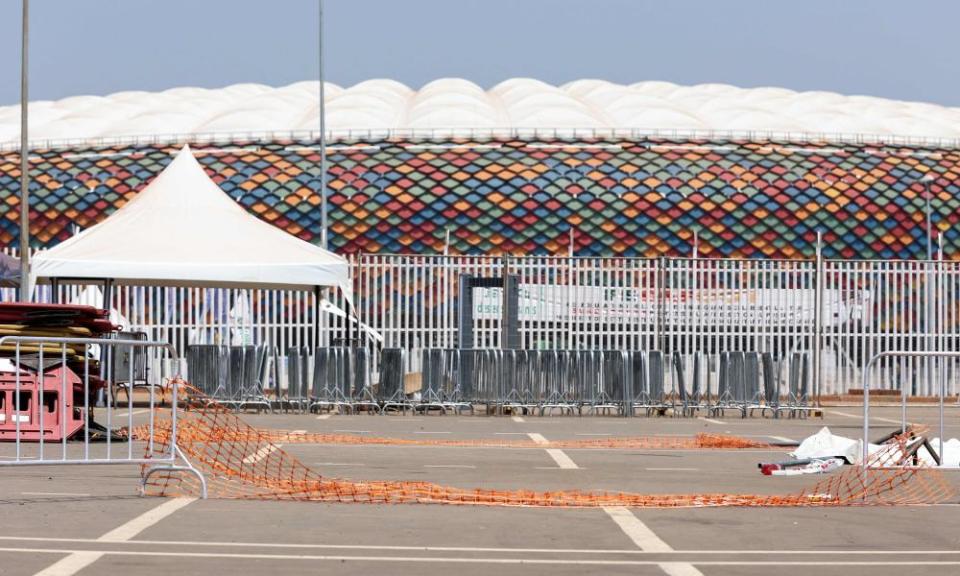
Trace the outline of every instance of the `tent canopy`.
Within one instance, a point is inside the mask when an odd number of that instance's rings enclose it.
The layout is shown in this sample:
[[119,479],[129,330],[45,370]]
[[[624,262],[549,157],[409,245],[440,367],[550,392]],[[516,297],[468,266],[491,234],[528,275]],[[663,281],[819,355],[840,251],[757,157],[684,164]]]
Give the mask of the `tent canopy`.
[[97,279],[112,280],[119,284],[304,289],[320,286],[339,287],[350,301],[352,295],[348,263],[344,258],[295,237],[278,228],[247,213],[209,178],[186,145],[171,163],[133,199],[103,222],[36,256],[31,267],[33,279]]

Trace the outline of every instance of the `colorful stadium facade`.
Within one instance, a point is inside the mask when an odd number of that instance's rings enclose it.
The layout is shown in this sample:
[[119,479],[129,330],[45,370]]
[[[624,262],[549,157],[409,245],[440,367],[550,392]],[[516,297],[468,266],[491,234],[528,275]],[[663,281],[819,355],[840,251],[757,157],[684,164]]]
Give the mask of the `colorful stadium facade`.
[[[369,85],[333,92],[330,116],[334,129],[329,148],[330,247],[341,253],[435,253],[444,251],[448,231],[452,253],[568,254],[572,230],[575,254],[583,256],[690,255],[696,232],[699,254],[712,257],[808,258],[813,255],[817,231],[822,232],[826,257],[915,259],[926,254],[924,177],[929,177],[934,226],[943,233],[946,257],[960,258],[957,172],[960,153],[951,140],[959,116],[952,109],[881,101],[864,117],[864,102],[842,97],[816,114],[803,113],[812,96],[775,90],[746,117],[720,105],[763,93],[700,88],[698,101],[686,91],[687,108],[677,120],[680,97],[663,96],[659,101],[636,87],[614,87],[613,94],[579,83],[517,95],[517,84],[465,96],[463,86],[455,82],[445,91],[432,84],[411,95],[389,82],[378,100]],[[35,246],[50,246],[106,218],[170,162],[179,141],[191,141],[200,160],[226,193],[256,215],[304,239],[318,243],[321,231],[317,135],[301,132],[312,120],[309,84],[296,87],[262,92],[213,106],[217,91],[174,92],[182,114],[158,113],[148,96],[126,94],[100,99],[38,105],[43,141],[33,150],[32,231]],[[0,245],[15,245],[18,236],[19,154],[9,147],[0,157]],[[0,140],[12,138],[13,107],[0,108]],[[812,135],[814,128],[874,131],[875,135]],[[905,140],[897,136],[936,136],[942,138]],[[882,126],[877,118],[894,118],[892,126]],[[774,116],[777,105],[794,113]],[[110,114],[98,109],[112,98]],[[632,129],[644,120],[650,130]]]

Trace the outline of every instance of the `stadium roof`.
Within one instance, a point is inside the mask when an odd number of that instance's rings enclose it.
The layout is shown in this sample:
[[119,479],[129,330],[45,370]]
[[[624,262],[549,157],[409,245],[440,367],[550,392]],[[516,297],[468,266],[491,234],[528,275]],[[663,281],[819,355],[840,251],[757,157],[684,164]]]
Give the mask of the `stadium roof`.
[[[636,130],[657,132],[810,134],[827,139],[844,135],[889,139],[893,137],[960,139],[960,108],[823,92],[798,92],[777,88],[741,88],[718,84],[685,86],[653,81],[624,85],[597,80],[580,80],[557,87],[532,79],[517,78],[504,81],[487,90],[465,79],[446,78],[430,82],[416,91],[393,80],[370,80],[347,88],[327,84],[328,126],[333,133],[370,132],[480,134],[484,132],[522,131]],[[239,84],[219,89],[179,88],[158,92],[121,92],[105,96],[80,96],[31,103],[31,140],[53,144],[69,141],[120,140],[148,137],[151,141],[233,134],[260,134],[316,131],[318,124],[318,82],[301,82],[278,88],[252,84]],[[19,105],[0,107],[0,147],[14,147],[19,137]]]

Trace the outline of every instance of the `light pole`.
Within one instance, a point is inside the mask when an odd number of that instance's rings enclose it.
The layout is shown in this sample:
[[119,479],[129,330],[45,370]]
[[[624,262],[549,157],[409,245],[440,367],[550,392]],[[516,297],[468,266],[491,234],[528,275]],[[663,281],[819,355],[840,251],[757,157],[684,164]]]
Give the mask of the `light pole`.
[[323,15],[323,0],[319,0],[319,33],[318,46],[319,68],[319,89],[320,165],[321,224],[321,247],[327,250],[328,244],[327,179],[326,133],[325,110],[324,52],[323,50],[324,38]]
[[[930,271],[933,259],[932,248],[932,221],[931,198],[931,184],[934,180],[933,175],[927,174],[919,180],[924,186],[925,195],[926,243],[925,284],[926,292],[925,305],[924,309],[925,313],[924,331],[925,335],[924,342],[924,350],[929,352],[933,349],[934,337],[934,330],[932,312],[932,308],[934,296],[933,283]],[[933,387],[933,358],[925,358],[926,382],[928,386]],[[904,412],[906,399],[904,396],[902,404]],[[905,423],[905,411],[901,416]]]
[[925,192],[926,231],[926,242],[927,260],[933,260],[932,245],[932,221],[931,198],[931,184],[934,180],[933,176],[928,174],[919,181],[924,184]]
[[21,58],[21,118],[20,167],[21,171],[20,184],[20,257],[21,271],[19,295],[20,302],[30,300],[31,291],[29,271],[30,257],[29,204],[29,183],[30,179],[29,166],[28,125],[28,58],[29,0],[22,0],[22,35]]

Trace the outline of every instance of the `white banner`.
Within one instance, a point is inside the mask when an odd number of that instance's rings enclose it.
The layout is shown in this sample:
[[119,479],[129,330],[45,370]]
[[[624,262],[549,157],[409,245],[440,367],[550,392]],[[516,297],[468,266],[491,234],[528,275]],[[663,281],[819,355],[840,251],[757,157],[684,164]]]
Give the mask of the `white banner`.
[[[666,323],[681,324],[710,324],[739,325],[757,323],[768,325],[812,325],[815,319],[816,291],[812,289],[781,289],[665,290],[662,304],[658,302],[658,294],[652,289],[609,287],[520,284],[519,319],[525,321],[559,322],[578,321],[601,321],[619,323],[652,323],[659,314]],[[865,311],[869,293],[864,291],[845,297],[839,290],[825,290],[823,296],[823,325],[829,326],[860,318]],[[474,288],[475,319],[496,319],[501,317],[502,288]]]

